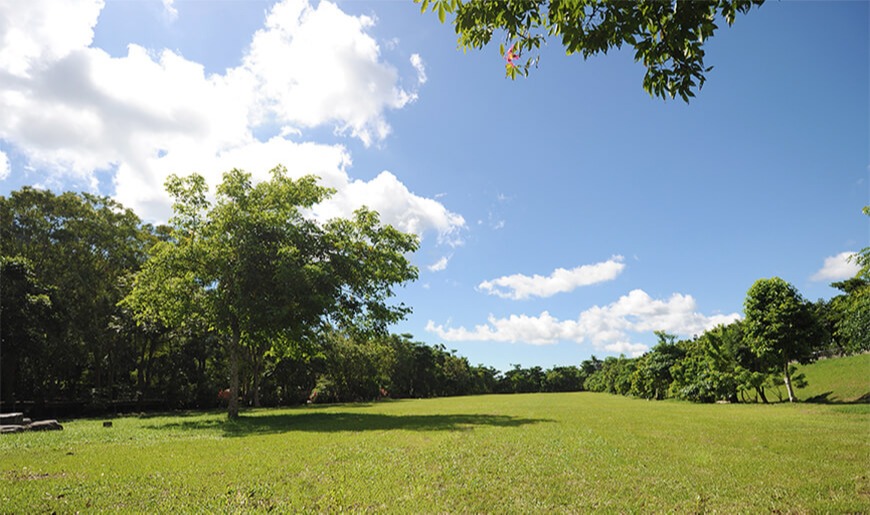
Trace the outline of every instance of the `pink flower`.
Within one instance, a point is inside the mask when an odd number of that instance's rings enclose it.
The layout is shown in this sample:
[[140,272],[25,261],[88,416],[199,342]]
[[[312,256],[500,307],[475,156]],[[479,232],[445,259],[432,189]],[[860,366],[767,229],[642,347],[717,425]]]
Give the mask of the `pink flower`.
[[511,45],[506,54],[505,57],[508,66],[515,66],[513,62],[520,57],[520,53],[514,53],[514,46],[516,45]]

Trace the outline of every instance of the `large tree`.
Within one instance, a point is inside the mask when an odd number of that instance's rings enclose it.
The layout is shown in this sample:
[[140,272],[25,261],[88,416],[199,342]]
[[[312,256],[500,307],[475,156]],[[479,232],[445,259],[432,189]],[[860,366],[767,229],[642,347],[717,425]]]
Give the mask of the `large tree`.
[[500,50],[506,61],[506,73],[511,78],[528,74],[530,68],[537,64],[537,56],[521,59],[523,53],[536,51],[549,37],[560,38],[567,54],[580,54],[585,58],[627,45],[635,48],[635,58],[647,68],[642,87],[652,95],[664,98],[678,96],[687,102],[705,82],[707,74],[712,68],[705,65],[703,44],[718,30],[717,20],[732,25],[738,13],[747,13],[753,5],[762,5],[763,0],[669,1],[653,0],[607,2],[599,0],[414,0],[422,5],[422,11],[429,9],[437,13],[442,24],[451,13],[460,48],[480,48],[488,44],[497,30],[504,34]]
[[[126,342],[119,338],[112,324],[113,317],[120,315],[116,303],[127,293],[124,278],[136,270],[144,258],[151,232],[150,226],[142,226],[136,215],[108,197],[70,192],[57,195],[49,191],[26,187],[0,198],[0,256],[13,260],[6,263],[26,263],[26,270],[18,265],[9,268],[8,292],[30,281],[45,289],[52,322],[33,325],[33,318],[17,317],[4,328],[5,334],[40,334],[41,349],[31,348],[26,360],[22,354],[16,366],[29,367],[32,373],[17,375],[31,400],[49,397],[84,397],[94,392],[101,398],[111,398],[116,380],[125,371],[118,361]],[[3,345],[16,345],[21,343],[6,341]],[[31,324],[28,328],[16,324]]]
[[[9,403],[15,411],[17,396],[23,393],[19,378],[25,379],[21,369],[30,369],[44,349],[48,328],[53,325],[51,319],[51,310],[50,289],[39,283],[29,261],[22,257],[8,257],[0,255],[0,401]],[[32,365],[27,367],[21,364]]]
[[825,306],[825,311],[832,323],[833,337],[837,350],[846,354],[853,354],[870,351],[870,276],[858,274],[854,277],[844,281],[835,282],[830,285],[839,289],[844,293],[833,298]]
[[253,185],[250,175],[237,169],[226,173],[217,191],[215,204],[208,201],[205,180],[200,176],[170,177],[166,187],[175,200],[171,239],[156,244],[150,259],[136,279],[132,293],[125,301],[142,321],[159,321],[171,327],[181,327],[193,320],[205,321],[225,343],[229,362],[230,388],[228,416],[238,417],[239,363],[243,349],[255,354],[264,352],[266,342],[297,342],[314,339],[322,328],[331,324],[363,334],[379,333],[408,313],[408,307],[388,304],[394,286],[416,278],[417,272],[404,255],[417,249],[417,237],[380,224],[377,214],[364,208],[357,211],[352,219],[336,219],[322,224],[305,214],[333,193],[310,175],[293,181],[282,166],[271,170],[272,179]]
[[745,336],[750,349],[772,370],[778,370],[783,376],[790,403],[796,400],[793,387],[790,366],[793,361],[808,363],[815,359],[814,352],[820,340],[819,325],[814,313],[813,306],[802,297],[795,287],[778,277],[757,280],[748,291],[744,306],[745,316]]
[[[834,335],[843,351],[849,353],[870,352],[870,246],[863,248],[851,258],[854,263],[858,265],[859,269],[855,276],[847,280],[833,283],[832,286],[841,290],[845,293],[832,299],[830,304],[833,309],[834,325]],[[864,213],[870,217],[870,206],[862,208]]]

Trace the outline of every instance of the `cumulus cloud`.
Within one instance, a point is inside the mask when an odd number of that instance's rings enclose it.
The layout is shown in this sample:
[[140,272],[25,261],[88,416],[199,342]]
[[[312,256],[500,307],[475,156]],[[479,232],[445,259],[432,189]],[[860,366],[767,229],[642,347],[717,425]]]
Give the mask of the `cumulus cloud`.
[[89,45],[93,38],[93,29],[104,4],[103,0],[72,0],[61,2],[53,0],[29,0],[25,2],[0,2],[0,75],[3,71],[16,77],[29,77],[33,68],[44,62],[61,59],[73,51]]
[[428,270],[434,272],[442,271],[446,269],[449,261],[449,257],[443,256],[437,261],[431,265],[427,267]]
[[11,172],[11,166],[7,155],[2,151],[0,151],[0,180],[2,180],[9,176]]
[[380,47],[366,31],[375,23],[371,17],[347,15],[331,2],[322,1],[316,8],[304,1],[288,0],[275,5],[267,17],[265,27],[254,34],[243,68],[256,79],[257,94],[255,114],[264,118],[274,117],[277,122],[306,127],[314,127],[328,122],[335,123],[338,132],[351,134],[368,145],[387,136],[391,129],[383,117],[384,110],[401,108],[416,98],[416,93],[398,86],[398,71],[380,60]]
[[345,216],[363,204],[379,212],[383,220],[387,221],[402,231],[422,234],[430,230],[437,232],[439,243],[457,246],[463,243],[462,235],[465,224],[464,218],[460,215],[450,212],[441,204],[435,200],[418,196],[412,193],[392,173],[384,171],[370,181],[351,181],[339,188],[338,192],[331,200],[329,206],[320,211],[324,217]]
[[471,329],[463,327],[454,328],[437,325],[431,320],[427,323],[426,330],[447,341],[483,341],[525,343],[536,345],[554,344],[560,341],[572,341],[578,343],[591,342],[593,346],[601,350],[639,355],[649,349],[646,345],[629,342],[629,334],[662,330],[684,336],[694,335],[721,324],[726,324],[738,319],[738,314],[706,316],[698,312],[695,300],[690,295],[674,294],[668,300],[654,299],[642,290],[637,289],[606,306],[596,306],[584,311],[574,320],[559,320],[545,311],[538,316],[512,315],[506,318],[489,317],[487,323],[478,325]]
[[855,276],[858,272],[860,268],[854,259],[855,252],[848,251],[829,257],[825,258],[823,266],[810,279],[814,281],[838,281],[847,279]]
[[[116,198],[149,221],[166,220],[171,204],[162,186],[169,174],[203,173],[210,185],[218,184],[223,171],[242,167],[260,181],[275,165],[284,164],[292,176],[315,174],[339,192],[318,211],[344,217],[363,204],[381,212],[383,221],[414,233],[436,232],[440,241],[458,245],[465,220],[437,201],[411,193],[394,174],[384,171],[370,182],[353,180],[348,173],[352,160],[344,146],[299,141],[305,128],[329,124],[369,145],[386,137],[389,131],[384,112],[406,106],[417,94],[401,87],[397,70],[382,59],[377,43],[367,32],[374,22],[371,18],[349,16],[326,0],[313,7],[303,0],[286,0],[274,5],[239,65],[220,74],[206,74],[202,65],[170,50],[152,50],[130,43],[125,56],[116,57],[90,46],[103,1],[71,0],[60,5],[52,0],[30,0],[14,6],[0,5],[0,138],[27,159],[27,165],[50,174],[49,181],[60,178],[76,180],[96,191],[98,170],[112,172]],[[257,129],[280,127],[280,135],[267,139],[255,137]],[[175,3],[164,0],[164,8],[171,13]]]
[[486,293],[504,298],[519,300],[531,297],[549,297],[559,293],[569,292],[579,287],[590,285],[615,279],[625,268],[623,256],[616,255],[607,261],[589,265],[583,265],[569,270],[559,267],[548,276],[535,275],[529,276],[518,274],[501,277],[480,283],[477,288]]

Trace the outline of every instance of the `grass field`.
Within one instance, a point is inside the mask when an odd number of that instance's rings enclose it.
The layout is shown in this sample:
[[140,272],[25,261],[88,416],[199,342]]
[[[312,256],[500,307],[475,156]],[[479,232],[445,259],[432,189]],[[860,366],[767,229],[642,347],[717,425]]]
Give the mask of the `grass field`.
[[[490,396],[385,402],[374,404],[248,411],[241,420],[228,423],[220,412],[117,418],[111,428],[102,428],[102,420],[76,420],[65,423],[65,431],[0,436],[0,513],[124,511],[131,512],[343,511],[410,512],[672,512],[870,512],[870,404],[695,405],[681,402],[651,402],[604,394],[571,393]],[[832,372],[829,368],[805,370],[829,402],[863,394],[869,380],[851,394],[841,393],[868,362],[857,360]],[[833,367],[837,360],[812,366]]]
[[833,359],[824,359],[809,365],[799,367],[799,371],[805,373],[809,383],[807,387],[797,392],[799,398],[813,402],[847,403],[854,402],[870,403],[870,353]]

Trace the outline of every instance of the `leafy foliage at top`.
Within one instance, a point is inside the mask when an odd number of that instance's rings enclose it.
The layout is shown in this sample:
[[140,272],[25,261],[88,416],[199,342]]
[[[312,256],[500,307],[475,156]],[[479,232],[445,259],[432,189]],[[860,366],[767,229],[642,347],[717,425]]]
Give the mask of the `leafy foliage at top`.
[[504,41],[500,46],[500,52],[506,59],[506,75],[511,78],[528,75],[530,68],[538,64],[538,56],[529,57],[520,64],[514,63],[525,53],[534,53],[549,38],[559,38],[567,54],[581,54],[584,59],[627,44],[635,49],[635,60],[643,63],[647,70],[643,80],[643,87],[650,95],[665,98],[679,97],[687,102],[704,84],[712,66],[705,66],[704,44],[719,27],[716,20],[723,19],[729,25],[733,24],[738,13],[748,13],[753,5],[761,5],[763,0],[671,1],[647,0],[641,1],[607,2],[596,0],[513,0],[497,1],[475,0],[414,0],[421,4],[421,10],[435,12],[443,24],[451,14],[460,47],[480,49],[490,43],[496,31],[504,32]]

